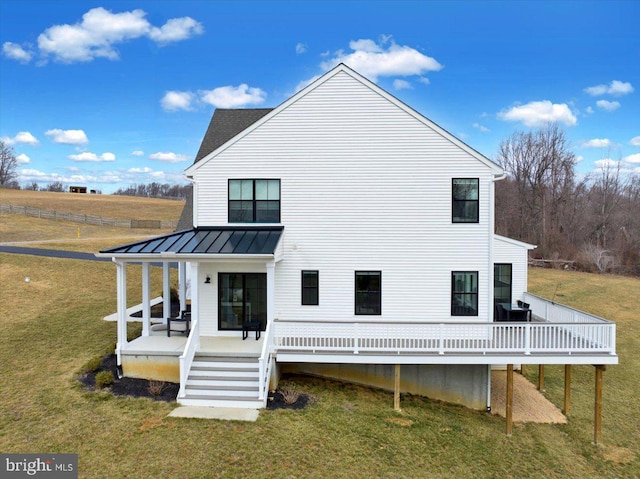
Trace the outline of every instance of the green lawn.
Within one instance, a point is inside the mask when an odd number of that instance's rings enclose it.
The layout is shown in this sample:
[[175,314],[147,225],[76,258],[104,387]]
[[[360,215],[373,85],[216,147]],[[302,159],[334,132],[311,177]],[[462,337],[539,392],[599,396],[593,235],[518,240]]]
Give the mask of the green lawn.
[[[638,477],[640,466],[639,399],[640,377],[638,373],[640,280],[541,270],[531,271],[531,290],[574,306],[617,321],[620,365],[609,367],[604,376],[603,447],[593,446],[593,366],[573,367],[572,413],[568,425],[515,425],[513,437],[504,436],[504,419],[484,413],[419,397],[402,397],[402,413],[394,413],[391,393],[314,379],[294,378],[298,389],[313,395],[316,403],[300,411],[262,411],[256,423],[166,418],[175,405],[142,399],[115,398],[106,393],[89,393],[78,386],[74,378],[87,360],[112,350],[116,337],[115,324],[102,322],[101,317],[116,311],[115,269],[112,264],[0,254],[1,303],[0,363],[4,374],[0,386],[0,448],[2,452],[78,453],[80,477],[191,478],[225,477],[300,478],[467,478],[546,478]],[[546,393],[557,405],[562,405],[562,367],[547,367]],[[131,301],[140,297],[138,271],[130,267]],[[152,294],[161,293],[160,274],[155,272]],[[534,368],[528,368],[535,380]]]

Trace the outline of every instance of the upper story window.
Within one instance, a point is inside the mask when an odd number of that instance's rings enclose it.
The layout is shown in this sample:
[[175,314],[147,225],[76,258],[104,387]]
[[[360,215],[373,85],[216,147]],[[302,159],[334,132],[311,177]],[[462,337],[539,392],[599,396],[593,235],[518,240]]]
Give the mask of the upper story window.
[[479,223],[479,181],[477,178],[471,179],[464,179],[454,178],[452,185],[452,219],[453,223]]
[[458,271],[452,273],[452,285],[451,289],[452,293],[451,310],[452,316],[478,316],[478,271]]
[[301,279],[302,285],[302,290],[301,305],[319,305],[319,272],[316,270],[303,270]]
[[228,209],[228,219],[229,223],[280,223],[280,180],[266,179],[233,179],[229,180],[228,189],[229,200]]
[[355,315],[381,315],[381,271],[355,271]]

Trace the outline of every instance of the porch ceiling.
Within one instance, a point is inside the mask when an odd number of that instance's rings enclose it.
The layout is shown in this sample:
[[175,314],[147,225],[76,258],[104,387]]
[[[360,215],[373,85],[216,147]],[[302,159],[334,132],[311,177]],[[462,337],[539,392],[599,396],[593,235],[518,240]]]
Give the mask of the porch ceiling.
[[132,255],[130,257],[167,254],[184,255],[273,255],[283,231],[284,226],[260,227],[254,227],[240,226],[238,227],[197,228],[172,233],[100,251],[99,256],[112,256]]

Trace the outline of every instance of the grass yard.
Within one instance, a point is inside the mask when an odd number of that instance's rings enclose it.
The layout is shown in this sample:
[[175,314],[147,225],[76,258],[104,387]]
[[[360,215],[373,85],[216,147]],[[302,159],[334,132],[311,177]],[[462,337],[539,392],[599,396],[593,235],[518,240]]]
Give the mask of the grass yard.
[[81,194],[5,189],[0,189],[0,203],[18,206],[26,206],[63,212],[67,212],[123,219],[133,219],[178,220],[185,201],[151,198],[111,195]]
[[[418,397],[402,397],[402,413],[394,413],[392,393],[315,379],[293,378],[298,389],[315,396],[315,403],[302,410],[262,411],[256,423],[166,418],[175,405],[143,399],[115,398],[108,394],[88,392],[79,387],[74,377],[87,361],[112,350],[116,337],[115,324],[100,319],[116,310],[115,271],[113,264],[0,254],[1,302],[0,362],[4,373],[0,388],[0,452],[78,453],[80,478],[128,477],[143,478],[360,478],[468,478],[634,478],[640,473],[640,377],[638,373],[640,280],[543,270],[531,271],[531,290],[567,303],[617,321],[620,365],[609,367],[604,375],[603,446],[593,447],[593,367],[574,367],[570,422],[566,425],[515,425],[513,437],[504,436],[504,418]],[[562,368],[547,367],[546,394],[558,405],[562,404]],[[161,292],[161,274],[154,270],[152,296]],[[138,285],[139,270],[129,267],[130,285]],[[132,288],[128,298],[140,298],[139,288]],[[531,379],[535,381],[535,371],[530,366]]]

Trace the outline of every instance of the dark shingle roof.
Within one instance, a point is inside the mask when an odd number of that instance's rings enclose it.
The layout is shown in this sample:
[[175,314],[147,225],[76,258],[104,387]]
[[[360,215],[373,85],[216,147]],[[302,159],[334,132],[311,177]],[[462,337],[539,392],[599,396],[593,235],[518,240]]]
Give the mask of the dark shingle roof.
[[[195,159],[194,163],[196,163],[235,136],[272,111],[271,107],[261,109],[216,109],[213,115]],[[193,228],[193,191],[192,187],[187,195],[185,205],[182,211],[176,230],[179,231]]]
[[194,163],[196,163],[235,136],[273,110],[270,108],[262,109],[217,109],[215,110],[196,157]]

